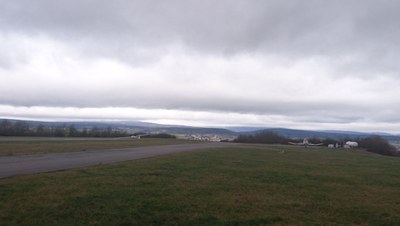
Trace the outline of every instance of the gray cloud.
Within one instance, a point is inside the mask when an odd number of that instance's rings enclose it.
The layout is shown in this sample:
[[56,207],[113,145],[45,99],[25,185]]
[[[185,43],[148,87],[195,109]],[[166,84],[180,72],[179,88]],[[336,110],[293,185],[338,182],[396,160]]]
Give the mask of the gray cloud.
[[78,1],[56,2],[48,0],[30,1],[4,1],[1,13],[1,26],[8,31],[35,34],[45,34],[63,39],[95,41],[100,46],[105,45],[120,52],[119,44],[124,49],[143,47],[156,49],[169,43],[181,42],[197,51],[232,54],[244,51],[262,51],[293,56],[328,54],[341,56],[360,52],[372,57],[379,58],[387,52],[398,52],[399,27],[400,29],[398,10],[400,6],[399,1],[322,1],[233,1],[149,1]]

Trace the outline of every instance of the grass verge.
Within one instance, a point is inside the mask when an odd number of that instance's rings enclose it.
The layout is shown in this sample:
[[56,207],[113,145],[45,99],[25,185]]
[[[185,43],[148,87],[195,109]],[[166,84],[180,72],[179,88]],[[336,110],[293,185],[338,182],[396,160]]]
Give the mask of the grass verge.
[[275,225],[400,225],[400,166],[398,158],[385,157],[367,153],[335,151],[324,148],[303,148],[283,146],[258,146],[253,147],[214,149],[196,152],[176,154],[149,159],[61,172],[16,177],[0,180],[0,225]]
[[0,156],[22,155],[43,153],[66,152],[77,151],[96,150],[118,148],[129,148],[145,146],[167,145],[172,144],[177,144],[194,143],[192,141],[177,139],[160,139],[154,138],[137,140],[125,138],[106,138],[102,139],[92,138],[77,139],[47,138],[6,138],[2,138],[0,141]]

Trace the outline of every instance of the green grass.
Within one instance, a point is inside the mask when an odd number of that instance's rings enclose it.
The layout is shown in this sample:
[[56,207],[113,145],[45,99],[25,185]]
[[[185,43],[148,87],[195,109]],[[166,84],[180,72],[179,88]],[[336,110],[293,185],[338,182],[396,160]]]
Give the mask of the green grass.
[[0,156],[24,155],[31,154],[45,153],[64,152],[81,151],[105,149],[120,148],[126,148],[146,146],[192,143],[194,142],[192,141],[177,139],[158,139],[154,138],[150,139],[142,139],[138,140],[125,138],[124,139],[114,138],[109,138],[99,139],[95,138],[75,139],[49,138],[3,138],[0,141]]
[[204,151],[176,154],[149,159],[61,172],[16,177],[0,180],[0,225],[275,225],[400,225],[400,159],[359,152],[334,151],[324,148],[303,148],[284,146],[254,146],[254,147],[211,149]]

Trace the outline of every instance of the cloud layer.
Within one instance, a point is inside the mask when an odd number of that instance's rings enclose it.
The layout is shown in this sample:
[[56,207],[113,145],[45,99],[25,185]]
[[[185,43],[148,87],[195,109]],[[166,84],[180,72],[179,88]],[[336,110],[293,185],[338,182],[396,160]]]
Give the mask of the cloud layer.
[[[400,66],[396,61],[400,52],[400,19],[398,13],[400,5],[397,1],[230,1],[75,1],[57,2],[48,0],[30,1],[3,1],[0,13],[0,117],[66,118],[64,109],[75,109],[69,113],[70,118],[97,118],[107,112],[107,119],[136,119],[163,122],[179,122],[196,125],[255,125],[260,126],[376,130],[400,132],[399,102]],[[39,114],[33,110],[38,109],[51,109],[52,114]],[[91,109],[92,115],[80,113],[85,109]],[[121,115],[121,111],[129,112],[130,117]],[[226,119],[228,113],[236,116]],[[141,117],[147,114],[149,119]]]

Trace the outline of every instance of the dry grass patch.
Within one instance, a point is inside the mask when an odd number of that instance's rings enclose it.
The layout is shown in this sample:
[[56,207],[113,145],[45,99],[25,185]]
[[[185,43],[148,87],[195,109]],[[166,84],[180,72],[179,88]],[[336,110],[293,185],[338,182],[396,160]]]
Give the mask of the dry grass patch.
[[178,144],[193,143],[193,141],[174,139],[158,139],[154,138],[150,139],[143,139],[137,140],[126,138],[121,139],[121,138],[98,139],[94,138],[80,139],[56,139],[40,138],[22,139],[14,138],[6,139],[0,139],[0,156],[21,155],[45,153],[65,152],[95,150],[119,148],[129,148],[145,146],[167,145],[172,144]]

